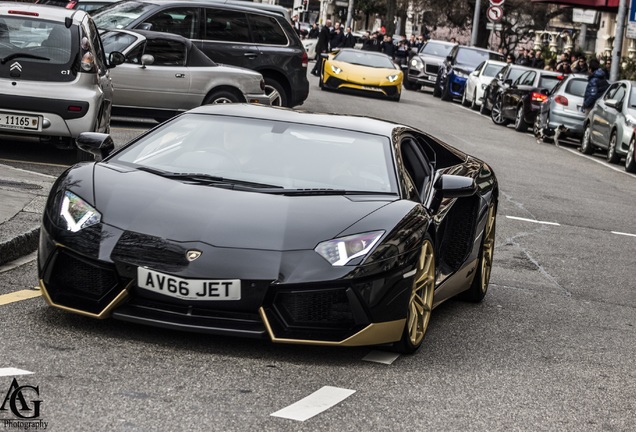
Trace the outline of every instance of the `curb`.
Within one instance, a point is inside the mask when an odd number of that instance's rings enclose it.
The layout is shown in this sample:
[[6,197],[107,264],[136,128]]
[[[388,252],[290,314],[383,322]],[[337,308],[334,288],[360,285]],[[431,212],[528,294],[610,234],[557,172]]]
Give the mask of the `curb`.
[[29,254],[38,248],[40,227],[41,215],[23,211],[18,213],[15,217],[2,224],[3,231],[9,231],[11,234],[8,239],[0,239],[0,266],[15,260],[21,257]]

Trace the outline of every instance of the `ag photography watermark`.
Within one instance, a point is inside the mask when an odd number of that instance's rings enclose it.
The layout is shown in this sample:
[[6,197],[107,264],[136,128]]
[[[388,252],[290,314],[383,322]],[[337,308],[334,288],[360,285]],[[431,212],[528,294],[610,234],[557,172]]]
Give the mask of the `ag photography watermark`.
[[41,418],[41,409],[42,403],[39,386],[27,385],[20,385],[15,377],[5,394],[0,389],[0,397],[4,395],[0,402],[0,424],[8,429],[23,430],[46,430],[49,424]]

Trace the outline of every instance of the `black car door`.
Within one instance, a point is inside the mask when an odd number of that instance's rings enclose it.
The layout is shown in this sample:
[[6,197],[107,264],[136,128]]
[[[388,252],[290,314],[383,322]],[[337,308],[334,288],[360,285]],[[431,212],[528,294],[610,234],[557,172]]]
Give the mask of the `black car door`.
[[218,63],[243,67],[257,70],[261,55],[256,45],[252,39],[247,16],[244,12],[211,7],[203,8],[203,20],[201,32],[201,39],[195,42],[198,48],[214,61]]
[[534,86],[534,82],[537,76],[537,72],[533,70],[530,70],[523,73],[517,80],[513,82],[509,89],[505,93],[502,106],[502,113],[505,118],[514,119],[516,116],[517,108],[522,101],[523,97],[529,93]]

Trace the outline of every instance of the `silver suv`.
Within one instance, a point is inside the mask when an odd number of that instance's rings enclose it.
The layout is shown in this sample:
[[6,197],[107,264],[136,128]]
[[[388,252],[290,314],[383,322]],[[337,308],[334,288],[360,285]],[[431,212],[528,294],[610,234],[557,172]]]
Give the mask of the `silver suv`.
[[[25,3],[0,3],[0,134],[36,137],[63,148],[74,148],[74,140],[80,133],[88,131],[109,132],[113,88],[108,71],[109,63],[105,56],[100,37],[95,24],[86,12],[48,6],[33,5]],[[112,64],[123,62],[123,55],[114,52],[111,56]],[[78,156],[83,158],[84,152],[78,152]]]

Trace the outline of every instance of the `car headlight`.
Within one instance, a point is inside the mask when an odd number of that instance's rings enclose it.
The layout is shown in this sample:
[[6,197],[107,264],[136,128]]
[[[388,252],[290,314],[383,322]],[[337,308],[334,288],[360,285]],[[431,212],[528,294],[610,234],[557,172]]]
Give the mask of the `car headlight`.
[[94,208],[80,197],[70,191],[66,191],[62,200],[60,211],[60,216],[62,220],[66,222],[66,230],[73,232],[77,232],[84,228],[100,223],[101,219],[101,214]]
[[391,75],[387,76],[387,79],[392,83],[398,80],[399,75],[397,74],[393,74],[395,75]]
[[456,68],[455,73],[455,74],[457,77],[464,78],[468,78],[468,74],[463,71],[457,70]]
[[413,58],[410,63],[412,67],[416,68],[416,69],[420,70],[423,68],[423,64],[422,61],[417,58]]
[[340,74],[342,71],[343,70],[338,67],[333,65],[331,65],[331,67],[332,71],[336,74]]
[[325,241],[318,244],[314,250],[334,266],[344,266],[354,259],[366,255],[372,249],[384,233],[384,231],[375,231],[373,232],[363,233]]

